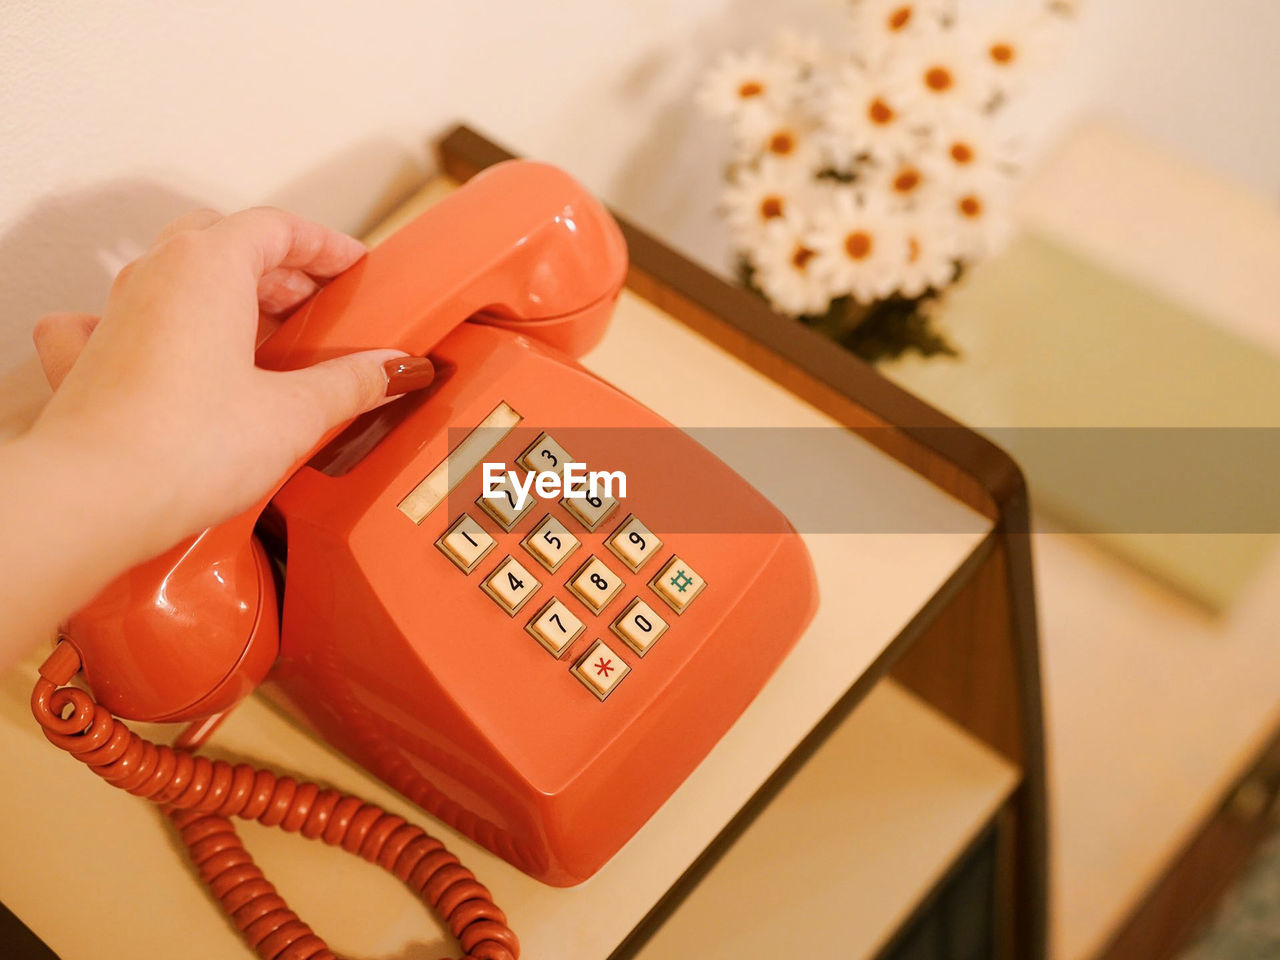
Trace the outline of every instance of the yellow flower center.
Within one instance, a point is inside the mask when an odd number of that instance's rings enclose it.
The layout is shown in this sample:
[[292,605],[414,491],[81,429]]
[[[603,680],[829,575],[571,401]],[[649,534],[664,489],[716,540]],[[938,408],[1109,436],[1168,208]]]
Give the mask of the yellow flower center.
[[914,237],[908,237],[908,263],[914,263],[919,259],[921,251],[919,241]]
[[738,96],[742,99],[748,99],[761,96],[765,90],[764,85],[757,81],[752,80],[743,83],[738,89]]
[[897,174],[892,182],[893,191],[903,194],[907,194],[913,191],[920,185],[922,178],[918,170],[911,167],[905,167]]
[[923,76],[925,86],[930,90],[937,93],[945,92],[955,85],[952,73],[944,66],[934,66],[927,69]]
[[971,219],[975,219],[981,216],[983,211],[983,206],[981,200],[975,195],[969,194],[960,198],[957,203],[957,207],[960,213],[964,216]]
[[904,29],[908,24],[912,17],[913,11],[911,5],[904,5],[892,11],[889,16],[886,24],[891,32],[898,32]]
[[886,125],[893,121],[896,115],[892,108],[887,104],[881,98],[877,97],[869,104],[867,112],[869,118],[872,123],[881,126]]
[[767,220],[782,217],[785,211],[784,199],[776,195],[771,195],[764,198],[761,202],[759,212],[762,220]]
[[955,163],[963,165],[970,163],[974,158],[975,151],[970,145],[962,141],[955,141],[950,148],[950,155]]
[[768,150],[773,153],[778,155],[785,156],[792,154],[796,147],[796,140],[793,134],[789,131],[778,131],[771,136],[768,142]]
[[791,260],[792,265],[800,272],[805,272],[809,261],[816,255],[814,251],[802,245],[797,245],[792,255]]
[[988,52],[991,60],[998,65],[1007,65],[1012,63],[1016,58],[1016,49],[1010,44],[1006,42],[998,42],[991,45]]
[[864,231],[856,231],[847,235],[844,242],[844,248],[848,256],[855,261],[865,260],[871,253],[873,248],[873,237]]

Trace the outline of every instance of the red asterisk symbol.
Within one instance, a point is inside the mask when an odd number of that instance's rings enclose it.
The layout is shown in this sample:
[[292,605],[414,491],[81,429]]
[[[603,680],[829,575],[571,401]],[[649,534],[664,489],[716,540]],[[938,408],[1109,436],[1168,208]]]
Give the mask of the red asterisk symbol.
[[596,664],[593,665],[596,670],[598,676],[608,677],[610,672],[615,668],[612,664],[612,659],[607,660],[601,655]]

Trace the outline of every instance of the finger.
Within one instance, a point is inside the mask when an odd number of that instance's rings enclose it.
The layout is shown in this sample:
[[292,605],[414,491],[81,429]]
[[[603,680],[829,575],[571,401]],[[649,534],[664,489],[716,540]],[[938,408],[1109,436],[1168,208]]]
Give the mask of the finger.
[[300,270],[280,267],[270,271],[258,281],[257,293],[260,310],[266,315],[280,315],[291,311],[319,289],[319,282]]
[[243,257],[255,276],[262,277],[276,268],[292,268],[321,279],[330,278],[347,269],[367,252],[367,248],[355,238],[275,208],[259,207],[235,213],[210,227],[208,233],[224,242],[229,250]]
[[179,233],[190,230],[200,230],[208,228],[223,219],[223,215],[217,211],[207,208],[201,208],[189,212],[167,224],[160,232],[154,240],[153,245],[159,244]]
[[434,372],[425,358],[411,358],[396,350],[374,350],[355,353],[325,361],[294,371],[268,373],[292,396],[300,399],[308,413],[318,413],[321,429],[315,437],[306,437],[307,442],[318,440],[320,434],[377,406],[388,398],[390,389],[402,394],[406,385],[415,390],[428,385]]
[[99,316],[83,313],[64,313],[47,314],[39,319],[34,327],[32,337],[42,368],[51,388],[56,390],[71,369],[99,322]]

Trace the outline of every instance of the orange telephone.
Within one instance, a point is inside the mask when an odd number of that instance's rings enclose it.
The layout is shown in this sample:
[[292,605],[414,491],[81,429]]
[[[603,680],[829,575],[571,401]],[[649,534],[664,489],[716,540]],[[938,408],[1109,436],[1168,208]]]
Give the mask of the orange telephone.
[[[432,357],[439,374],[428,390],[377,409],[333,435],[258,507],[125,574],[68,622],[33,694],[32,709],[50,739],[117,785],[168,808],[203,876],[262,957],[329,957],[326,946],[280,900],[239,843],[227,817],[239,815],[340,845],[395,872],[445,917],[469,957],[514,958],[519,945],[486,891],[436,840],[360,799],[191,754],[224,713],[259,684],[289,712],[409,798],[534,877],[559,886],[586,880],[622,846],[696,766],[760,689],[814,615],[817,589],[806,549],[782,515],[734,472],[679,430],[572,361],[601,338],[626,273],[626,249],[615,221],[576,182],[552,166],[515,160],[489,169],[399,231],[296,312],[257,352],[259,366],[287,370],[360,348],[393,346]],[[175,749],[144,742],[111,715],[146,721],[195,721]],[[552,492],[584,464],[624,478],[625,489]],[[484,490],[484,463],[512,469],[502,483]],[[98,702],[67,684],[80,669]]]

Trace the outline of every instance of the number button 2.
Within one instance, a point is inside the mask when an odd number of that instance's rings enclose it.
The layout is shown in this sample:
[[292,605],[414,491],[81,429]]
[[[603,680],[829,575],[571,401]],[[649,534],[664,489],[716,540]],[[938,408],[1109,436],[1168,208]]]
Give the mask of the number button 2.
[[522,542],[525,549],[549,571],[554,572],[561,566],[564,561],[580,544],[579,540],[553,516],[547,515]]
[[578,571],[570,581],[569,586],[575,595],[594,613],[599,613],[623,587],[623,579],[614,573],[597,557],[592,556]]
[[532,507],[537,499],[531,495],[526,496],[524,503],[518,506],[520,495],[508,474],[496,487],[494,497],[487,497],[482,493],[476,502],[487,513],[506,530],[510,531],[515,525]]

